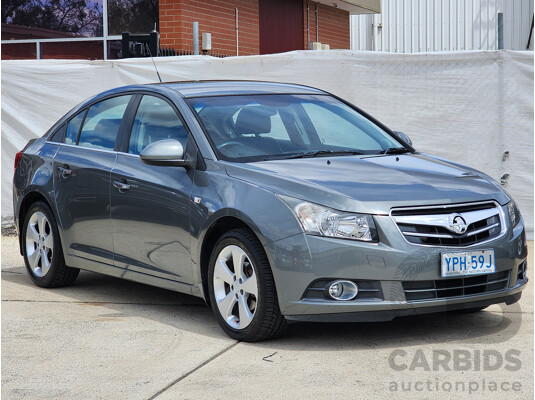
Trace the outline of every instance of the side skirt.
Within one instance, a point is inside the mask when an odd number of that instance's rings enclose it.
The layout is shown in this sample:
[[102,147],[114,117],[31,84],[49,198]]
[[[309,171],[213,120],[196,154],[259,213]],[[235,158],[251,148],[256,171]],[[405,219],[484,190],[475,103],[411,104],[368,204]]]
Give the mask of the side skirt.
[[81,257],[70,254],[68,257],[67,265],[71,266],[71,267],[94,272],[123,279],[179,292],[202,298],[201,292],[197,286],[188,284],[143,273],[136,271],[115,267],[115,266],[94,261]]

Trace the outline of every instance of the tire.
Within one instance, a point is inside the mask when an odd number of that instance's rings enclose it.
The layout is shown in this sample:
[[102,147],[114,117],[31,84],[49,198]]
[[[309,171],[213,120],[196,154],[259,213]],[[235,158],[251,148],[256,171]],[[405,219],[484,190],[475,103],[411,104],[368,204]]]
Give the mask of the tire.
[[[253,342],[271,339],[281,334],[288,324],[280,311],[274,280],[267,257],[260,242],[252,232],[246,229],[236,229],[225,233],[218,241],[212,253],[209,264],[208,279],[210,301],[212,309],[220,326],[231,338],[246,342]],[[237,269],[241,269],[240,273],[235,273]]]
[[40,201],[33,204],[26,215],[22,231],[22,246],[24,259],[27,270],[30,277],[37,286],[48,288],[52,288],[72,285],[79,274],[79,269],[73,268],[66,266],[60,240],[58,228],[53,214],[48,205]]

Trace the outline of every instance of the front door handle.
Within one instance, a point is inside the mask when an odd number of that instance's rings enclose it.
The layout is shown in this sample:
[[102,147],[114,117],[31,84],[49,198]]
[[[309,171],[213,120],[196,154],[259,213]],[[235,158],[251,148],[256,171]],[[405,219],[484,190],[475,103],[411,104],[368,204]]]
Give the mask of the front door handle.
[[115,180],[114,182],[113,180],[113,186],[121,191],[125,191],[130,189],[130,184],[126,183],[126,181],[125,180],[119,181]]
[[65,178],[71,175],[72,173],[72,171],[67,164],[62,165],[64,166],[58,166],[58,171],[63,178]]

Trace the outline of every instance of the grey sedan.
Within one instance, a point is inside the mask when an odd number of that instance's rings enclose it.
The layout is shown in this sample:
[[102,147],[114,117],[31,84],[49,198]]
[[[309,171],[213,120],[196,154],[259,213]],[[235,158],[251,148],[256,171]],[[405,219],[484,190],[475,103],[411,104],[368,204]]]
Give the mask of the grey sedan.
[[527,283],[527,251],[523,220],[513,200],[493,179],[471,168],[416,151],[405,133],[395,132],[346,101],[318,89],[297,85],[259,82],[209,81],[130,86],[107,91],[75,107],[55,124],[41,139],[33,140],[16,156],[13,188],[15,216],[21,250],[30,278],[41,287],[58,287],[73,284],[81,268],[202,297],[210,305],[221,327],[231,338],[256,342],[277,336],[291,321],[380,321],[406,315],[454,310],[478,311],[493,303],[516,303]]

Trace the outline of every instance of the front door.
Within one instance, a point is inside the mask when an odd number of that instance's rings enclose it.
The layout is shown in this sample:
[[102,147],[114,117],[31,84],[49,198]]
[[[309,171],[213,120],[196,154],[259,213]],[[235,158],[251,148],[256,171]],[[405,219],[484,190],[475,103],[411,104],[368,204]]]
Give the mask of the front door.
[[141,99],[134,119],[128,143],[123,153],[119,153],[111,174],[111,218],[116,266],[134,271],[174,280],[184,283],[193,283],[192,275],[190,245],[190,200],[194,171],[178,167],[146,165],[138,156],[144,147],[156,141],[164,139],[178,139],[186,149],[188,134],[183,122],[174,107],[161,96],[144,95]]

